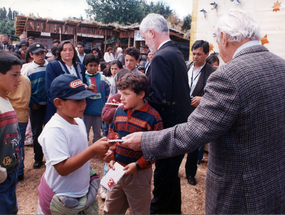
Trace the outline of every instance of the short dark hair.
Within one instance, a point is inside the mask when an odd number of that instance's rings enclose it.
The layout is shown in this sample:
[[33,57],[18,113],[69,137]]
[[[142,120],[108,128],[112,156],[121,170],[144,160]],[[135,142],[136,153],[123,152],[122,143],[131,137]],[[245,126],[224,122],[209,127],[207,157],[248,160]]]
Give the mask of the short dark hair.
[[113,47],[108,47],[107,50],[107,52],[113,49],[111,48]]
[[107,68],[107,67],[102,71],[104,72],[102,72],[105,77],[111,77],[112,75],[110,68]]
[[73,44],[70,40],[65,40],[61,42],[58,46],[58,50],[56,52],[56,60],[62,61],[60,54],[60,53],[63,49],[63,46],[66,44],[71,44],[74,52],[74,55],[72,61],[73,65],[76,66],[77,64],[77,57],[78,59],[77,53]]
[[123,76],[122,78],[118,79],[117,86],[117,87],[119,90],[123,90],[128,88],[138,95],[139,93],[144,92],[145,94],[144,98],[148,97],[150,88],[150,85],[147,76],[143,75],[145,74],[134,72],[130,73],[128,73]]
[[210,64],[210,65],[215,62],[218,62],[219,65],[219,59],[216,55],[212,54],[206,58],[206,63]]
[[110,62],[109,63],[109,68],[113,65],[117,65],[119,69],[122,69],[123,67],[122,63],[118,60],[114,60]]
[[91,53],[90,53],[86,55],[84,59],[84,64],[86,67],[89,63],[94,62],[96,62],[99,66],[99,58],[93,54]]
[[196,41],[195,41],[191,48],[191,52],[192,51],[195,49],[197,49],[201,47],[203,48],[203,52],[206,54],[209,53],[209,43],[206,41],[202,40],[198,40]]
[[132,73],[131,70],[127,69],[121,69],[121,71],[120,69],[116,75],[117,77],[116,76],[117,81],[121,78],[126,74],[128,73]]
[[125,50],[125,55],[128,55],[133,56],[137,61],[139,59],[140,53],[138,49],[134,47],[130,47]]
[[28,41],[30,39],[34,40],[34,38],[35,37],[31,36],[29,38],[28,36]]
[[84,44],[85,43],[79,42],[78,41],[77,45],[82,45],[80,46],[85,47]]
[[56,55],[56,51],[58,50],[58,46],[54,45],[51,47],[51,52],[55,57]]
[[33,59],[30,55],[30,53],[32,53],[31,49],[29,47],[26,52],[26,57],[25,55],[26,58],[25,63],[29,63],[29,62],[33,61]]
[[100,61],[99,65],[100,64],[101,71],[102,71],[107,67],[108,63],[104,61]]
[[22,65],[22,61],[17,57],[11,53],[7,53],[6,51],[0,51],[0,73],[4,74],[4,75],[10,70],[13,65]]
[[60,43],[60,40],[56,39],[55,38],[52,42],[52,44],[56,43]]

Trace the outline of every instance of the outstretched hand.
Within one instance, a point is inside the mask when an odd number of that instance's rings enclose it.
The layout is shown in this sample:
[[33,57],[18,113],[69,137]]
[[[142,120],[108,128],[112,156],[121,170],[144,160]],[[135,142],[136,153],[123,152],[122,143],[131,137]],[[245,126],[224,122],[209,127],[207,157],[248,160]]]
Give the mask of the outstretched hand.
[[112,144],[108,143],[108,138],[106,137],[102,137],[102,138],[93,143],[90,147],[92,147],[92,152],[93,150],[94,155],[105,156],[105,154],[106,154],[108,150],[111,145]]
[[141,147],[141,137],[143,133],[144,132],[136,132],[131,134],[130,134],[122,138],[123,141],[124,139],[124,141],[121,145],[132,149],[136,151],[140,151],[142,150]]

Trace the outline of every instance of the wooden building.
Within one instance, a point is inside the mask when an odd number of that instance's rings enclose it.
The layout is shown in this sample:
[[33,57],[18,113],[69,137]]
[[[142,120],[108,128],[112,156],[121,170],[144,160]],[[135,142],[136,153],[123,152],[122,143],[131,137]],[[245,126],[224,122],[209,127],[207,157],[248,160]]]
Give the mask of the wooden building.
[[[139,34],[139,26],[120,27],[112,25],[99,24],[94,21],[70,21],[72,20],[63,21],[40,18],[30,17],[18,15],[15,22],[16,34],[17,35],[24,33],[28,36],[32,36],[37,39],[34,41],[40,41],[49,49],[52,43],[50,42],[55,39],[64,40],[71,40],[76,45],[79,40],[84,43],[87,50],[99,45],[106,51],[107,46],[114,46],[116,44],[124,49],[131,46],[138,48],[143,55],[149,49],[145,45],[143,39],[135,36],[135,35]],[[185,39],[183,33],[170,29],[170,38],[179,46],[189,48],[189,39]],[[184,54],[188,55],[190,50],[185,50]]]

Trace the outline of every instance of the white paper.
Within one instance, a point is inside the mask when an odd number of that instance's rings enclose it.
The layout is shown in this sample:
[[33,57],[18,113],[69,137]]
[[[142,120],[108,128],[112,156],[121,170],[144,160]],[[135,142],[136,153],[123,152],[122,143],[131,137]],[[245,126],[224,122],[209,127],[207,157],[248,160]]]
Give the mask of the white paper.
[[101,186],[102,186],[110,191],[111,191],[118,182],[122,177],[124,174],[126,170],[123,170],[124,167],[120,164],[116,162],[114,165],[115,169],[116,170],[110,169],[108,172],[101,180]]

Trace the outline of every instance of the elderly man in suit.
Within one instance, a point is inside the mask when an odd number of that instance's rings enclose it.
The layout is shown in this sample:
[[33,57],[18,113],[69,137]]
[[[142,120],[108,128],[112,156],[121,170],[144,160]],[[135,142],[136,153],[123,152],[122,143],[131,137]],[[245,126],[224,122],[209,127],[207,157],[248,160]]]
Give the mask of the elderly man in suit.
[[[207,80],[211,73],[217,69],[206,63],[206,59],[209,54],[209,42],[202,40],[198,40],[194,42],[191,48],[193,59],[193,61],[189,64],[187,68],[188,74],[188,80],[190,88],[191,108],[191,114],[199,104],[201,99],[204,94],[204,89]],[[199,152],[197,148],[194,152],[188,153],[186,164],[185,163],[186,176],[188,183],[192,185],[196,185],[196,181],[195,177],[197,170],[197,165]],[[203,147],[200,149],[203,150]]]
[[276,214],[285,213],[285,119],[285,60],[271,53],[259,43],[260,35],[260,27],[256,20],[249,14],[240,10],[230,9],[221,17],[216,27],[216,33],[220,56],[225,63],[209,76],[205,89],[205,93],[199,105],[189,117],[188,122],[157,132],[135,133],[125,138],[125,145],[137,150],[141,148],[146,159],[155,160],[173,156],[194,150],[206,143],[211,141],[206,180],[206,213],[215,214],[221,213],[226,214],[234,213],[239,214],[251,213],[256,214]]
[[[143,37],[151,52],[155,53],[147,73],[151,87],[151,92],[148,98],[149,104],[158,111],[162,118],[164,128],[168,128],[180,123],[187,122],[187,119],[190,113],[190,108],[191,104],[186,65],[182,54],[170,39],[168,25],[165,19],[160,14],[150,14],[144,18],[140,25],[140,30]],[[150,213],[155,214],[177,214],[181,213],[181,196],[180,179],[178,176],[179,167],[184,156],[183,154],[174,157],[157,160],[154,175],[154,188],[153,192],[154,198],[152,199]]]

